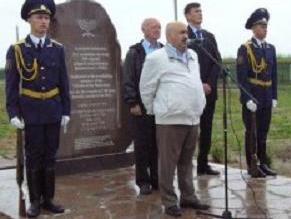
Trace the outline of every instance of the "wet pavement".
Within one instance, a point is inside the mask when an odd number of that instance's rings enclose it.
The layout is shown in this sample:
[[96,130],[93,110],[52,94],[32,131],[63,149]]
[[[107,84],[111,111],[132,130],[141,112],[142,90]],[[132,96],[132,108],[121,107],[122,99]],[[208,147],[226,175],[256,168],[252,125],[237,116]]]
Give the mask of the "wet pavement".
[[[151,195],[143,196],[139,196],[139,191],[134,182],[134,167],[130,167],[113,170],[109,170],[57,177],[57,188],[56,201],[65,205],[66,209],[66,213],[54,216],[44,211],[39,218],[51,218],[96,219],[166,219],[171,217],[164,215],[159,196],[159,192],[155,191]],[[263,218],[286,219],[291,218],[291,179],[284,177],[269,177],[265,179],[253,179],[248,176],[245,171],[230,168],[228,176],[228,185],[229,209],[232,213],[232,217],[247,218]],[[225,205],[224,174],[223,166],[215,165],[215,168],[220,170],[222,174],[220,177],[200,176],[195,176],[194,181],[197,194],[203,202],[208,203],[212,208],[207,212],[221,216],[224,210]],[[15,169],[0,171],[0,218],[19,218],[17,206],[18,202],[18,192],[15,180]],[[180,219],[211,218],[203,215],[197,215],[196,210],[183,209],[183,215]]]

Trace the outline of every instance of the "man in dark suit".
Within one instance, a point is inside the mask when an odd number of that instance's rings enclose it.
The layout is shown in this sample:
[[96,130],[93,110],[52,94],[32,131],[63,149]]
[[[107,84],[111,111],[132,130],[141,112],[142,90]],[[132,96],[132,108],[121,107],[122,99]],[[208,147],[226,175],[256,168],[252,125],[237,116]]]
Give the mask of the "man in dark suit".
[[[256,137],[257,153],[257,157],[260,162],[259,168],[261,177],[265,177],[267,175],[275,176],[276,172],[270,168],[267,164],[266,142],[272,114],[272,108],[277,107],[277,64],[275,47],[271,44],[266,42],[267,28],[269,17],[268,11],[264,8],[259,8],[253,12],[246,22],[245,28],[252,30],[253,34],[252,38],[238,48],[237,63],[237,78],[244,88],[256,98],[258,102],[257,104],[248,96],[243,92],[241,92],[240,100],[242,105],[242,115],[245,128],[245,143],[246,159],[248,167],[248,173],[253,177],[257,177],[252,174],[251,167],[253,156],[252,152],[253,145],[251,145],[252,140]],[[256,135],[251,133],[252,119],[252,113],[255,113],[256,117]]]
[[27,211],[28,217],[37,217],[40,213],[41,207],[53,213],[60,213],[64,212],[64,208],[53,203],[55,188],[55,167],[56,155],[59,145],[60,125],[66,126],[70,119],[70,108],[69,85],[65,62],[64,47],[59,43],[51,39],[46,36],[51,19],[55,13],[55,4],[53,0],[26,0],[22,7],[21,13],[21,17],[30,24],[31,30],[30,34],[24,39],[11,46],[8,50],[5,72],[6,76],[6,108],[12,125],[19,129],[24,129],[25,137],[25,162],[29,195],[31,204]]
[[200,175],[204,174],[213,175],[219,175],[218,171],[212,169],[208,164],[208,156],[211,146],[212,124],[213,117],[215,109],[215,105],[217,98],[217,81],[220,70],[219,66],[214,63],[205,53],[201,48],[202,47],[216,59],[220,62],[221,58],[214,35],[206,30],[201,28],[202,18],[202,14],[201,5],[198,3],[190,3],[185,6],[184,13],[188,23],[188,35],[189,39],[196,39],[200,41],[199,46],[196,42],[188,46],[195,51],[198,55],[199,62],[200,66],[200,73],[204,91],[206,96],[206,106],[203,113],[201,117],[200,126],[200,134],[199,149],[197,161],[197,174]]

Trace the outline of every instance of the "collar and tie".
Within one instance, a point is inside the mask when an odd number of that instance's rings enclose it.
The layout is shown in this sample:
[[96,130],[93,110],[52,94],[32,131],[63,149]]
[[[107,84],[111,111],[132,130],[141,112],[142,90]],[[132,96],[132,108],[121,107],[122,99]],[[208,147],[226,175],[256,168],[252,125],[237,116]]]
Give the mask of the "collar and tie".
[[265,40],[261,40],[255,37],[253,37],[254,40],[253,41],[255,45],[259,48],[266,49],[267,47],[267,42]]
[[202,40],[203,39],[202,30],[200,29],[198,29],[195,33],[197,39],[201,39]]
[[39,50],[39,52],[42,48],[43,42],[42,44],[42,39],[40,39],[38,44],[37,45],[37,50]]
[[38,51],[39,49],[43,48],[44,44],[45,44],[46,36],[40,37],[38,37],[32,34],[28,35],[30,36],[30,39],[32,43]]

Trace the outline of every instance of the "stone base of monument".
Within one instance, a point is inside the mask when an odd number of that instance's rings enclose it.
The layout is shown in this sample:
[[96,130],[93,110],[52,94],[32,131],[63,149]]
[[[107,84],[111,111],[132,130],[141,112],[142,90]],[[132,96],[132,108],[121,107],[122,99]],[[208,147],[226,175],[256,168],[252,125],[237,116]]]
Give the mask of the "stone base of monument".
[[134,164],[134,152],[132,151],[126,151],[128,152],[124,152],[109,154],[98,155],[88,156],[83,156],[75,158],[61,159],[57,161],[56,170],[56,175],[62,175],[73,174],[83,172],[88,172],[101,170],[112,169],[131,166]]

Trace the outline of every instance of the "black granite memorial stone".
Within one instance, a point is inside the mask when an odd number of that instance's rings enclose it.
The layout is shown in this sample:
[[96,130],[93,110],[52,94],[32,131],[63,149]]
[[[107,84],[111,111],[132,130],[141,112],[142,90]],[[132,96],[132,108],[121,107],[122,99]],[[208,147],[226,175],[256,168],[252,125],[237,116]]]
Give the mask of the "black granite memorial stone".
[[[72,158],[80,162],[85,161],[87,156],[92,157],[96,157],[87,165],[95,166],[94,161],[98,162],[110,164],[112,167],[122,165],[123,155],[125,155],[124,159],[129,163],[128,156],[125,152],[131,141],[128,131],[128,115],[122,100],[122,83],[120,46],[118,42],[115,29],[108,15],[104,9],[100,4],[93,1],[85,0],[73,0],[62,4],[57,5],[57,12],[54,20],[52,20],[50,34],[53,38],[62,43],[65,47],[67,68],[70,81],[70,92],[72,104],[71,119],[66,131],[62,130],[59,154],[60,159],[68,159]],[[106,156],[111,156],[110,160],[106,162]],[[121,156],[118,159],[115,155]],[[70,160],[71,165],[74,160]]]

